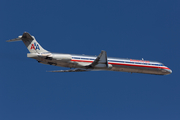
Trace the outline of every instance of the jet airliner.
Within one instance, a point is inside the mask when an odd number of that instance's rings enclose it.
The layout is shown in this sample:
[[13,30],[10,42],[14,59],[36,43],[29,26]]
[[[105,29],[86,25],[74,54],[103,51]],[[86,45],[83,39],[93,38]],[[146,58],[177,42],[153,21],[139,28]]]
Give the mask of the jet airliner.
[[173,71],[163,64],[159,62],[157,62],[146,60],[127,59],[119,58],[107,57],[107,55],[106,51],[102,50],[100,54],[97,56],[76,55],[74,54],[67,54],[53,53],[42,48],[40,44],[36,41],[35,37],[26,32],[24,32],[22,36],[20,36],[17,38],[9,40],[6,41],[8,42],[19,41],[23,41],[30,53],[27,53],[27,57],[35,59],[40,63],[45,64],[63,67],[73,68],[75,69],[64,70],[60,70],[48,71],[51,72],[73,72],[94,71],[102,70],[111,71],[117,71],[135,73],[153,74],[160,75],[167,75],[173,73],[171,72]]

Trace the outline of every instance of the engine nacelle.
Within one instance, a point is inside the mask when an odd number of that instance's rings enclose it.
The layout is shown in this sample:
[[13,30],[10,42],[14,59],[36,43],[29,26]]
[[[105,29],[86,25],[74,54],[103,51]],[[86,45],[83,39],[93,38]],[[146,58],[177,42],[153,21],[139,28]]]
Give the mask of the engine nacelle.
[[52,58],[56,60],[67,61],[71,61],[72,57],[71,55],[67,54],[54,54],[53,53]]

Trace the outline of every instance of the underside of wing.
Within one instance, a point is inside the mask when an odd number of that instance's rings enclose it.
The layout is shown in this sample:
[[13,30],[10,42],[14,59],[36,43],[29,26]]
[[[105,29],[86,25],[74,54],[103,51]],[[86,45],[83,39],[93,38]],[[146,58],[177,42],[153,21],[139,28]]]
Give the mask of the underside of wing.
[[61,70],[49,71],[46,72],[80,72],[89,71],[91,70],[83,69],[70,69],[68,70]]

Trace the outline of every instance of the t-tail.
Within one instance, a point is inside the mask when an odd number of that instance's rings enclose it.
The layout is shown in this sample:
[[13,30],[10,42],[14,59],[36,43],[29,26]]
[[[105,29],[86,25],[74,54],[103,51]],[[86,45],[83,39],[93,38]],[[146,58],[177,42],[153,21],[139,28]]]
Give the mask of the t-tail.
[[22,40],[26,46],[30,53],[41,53],[48,52],[48,51],[42,48],[40,44],[36,41],[35,37],[30,35],[29,33],[25,32],[24,32],[22,36],[20,36],[17,38],[9,40],[6,41],[8,42],[21,41]]

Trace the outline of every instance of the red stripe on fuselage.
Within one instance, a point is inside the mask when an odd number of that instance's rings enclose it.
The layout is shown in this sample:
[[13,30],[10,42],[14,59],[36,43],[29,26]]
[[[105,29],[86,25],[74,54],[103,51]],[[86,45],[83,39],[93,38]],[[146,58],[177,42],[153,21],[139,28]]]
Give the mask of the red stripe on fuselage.
[[80,62],[87,62],[92,63],[94,61],[82,60],[76,60],[72,59],[71,61]]
[[[157,66],[151,66],[143,65],[131,64],[125,63],[127,64],[122,63],[118,63],[108,62],[108,64],[117,65],[130,66],[136,67],[140,67],[153,68],[157,68],[171,70],[167,67]],[[73,59],[70,61],[79,62],[87,62],[91,63],[94,61],[82,60],[77,60]]]

